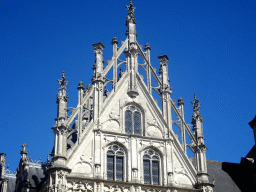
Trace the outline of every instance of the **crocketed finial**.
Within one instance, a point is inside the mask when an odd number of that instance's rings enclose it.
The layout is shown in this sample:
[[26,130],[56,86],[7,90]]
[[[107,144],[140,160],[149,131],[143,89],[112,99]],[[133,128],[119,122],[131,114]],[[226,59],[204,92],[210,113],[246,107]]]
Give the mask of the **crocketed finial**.
[[136,8],[134,6],[133,8],[132,0],[130,0],[129,5],[126,6],[127,10],[128,10],[128,14],[129,18],[127,19],[132,20],[134,20],[136,22],[135,18],[134,17],[134,13]]
[[191,101],[193,108],[193,110],[194,112],[199,114],[200,112],[201,103],[199,103],[199,99],[198,101],[196,94],[194,94],[194,99],[195,100]]
[[66,88],[66,86],[68,86],[69,81],[66,81],[65,74],[65,72],[63,71],[61,79],[59,79],[57,80],[59,85],[60,85],[61,90],[62,88]]
[[23,144],[21,147],[22,147],[22,151],[25,152],[26,150],[26,148],[28,145],[24,143]]

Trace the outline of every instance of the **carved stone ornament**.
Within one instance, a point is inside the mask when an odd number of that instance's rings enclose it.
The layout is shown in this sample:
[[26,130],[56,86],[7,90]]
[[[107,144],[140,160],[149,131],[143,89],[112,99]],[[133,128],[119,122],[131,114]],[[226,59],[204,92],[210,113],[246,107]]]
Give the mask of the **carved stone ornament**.
[[131,56],[135,58],[137,55],[138,57],[138,52],[136,48],[132,47],[130,51],[131,55]]
[[61,179],[63,178],[65,174],[64,173],[62,170],[58,173],[58,178]]
[[[97,82],[95,81],[99,81],[103,83],[104,81],[104,75],[103,77],[101,73],[96,73],[96,75],[95,73],[91,79],[92,83]],[[102,89],[103,91],[103,87],[102,85]]]
[[127,22],[131,22],[135,24],[136,24],[136,19],[134,17],[135,14],[134,13],[136,8],[134,7],[133,6],[132,1],[130,0],[129,6],[128,4],[126,7],[128,12],[128,16],[126,20]]
[[69,81],[66,81],[65,74],[65,73],[63,70],[62,77],[62,78],[57,80],[59,85],[60,85],[60,89],[66,89],[66,86],[68,86]]
[[120,125],[119,118],[120,120],[119,114],[112,112],[109,114],[110,119],[109,120],[111,123],[111,120],[117,121]]
[[23,144],[21,147],[22,147],[22,152],[27,152],[26,148],[27,148],[28,145],[24,143]]
[[87,191],[92,192],[93,190],[93,189],[92,185],[88,184],[87,182],[83,182],[81,181],[77,182],[73,181],[72,183],[68,183],[68,190],[74,191],[85,192],[89,192]]
[[169,59],[167,55],[161,55],[163,56],[158,56],[159,62],[160,60],[160,65],[163,66],[167,65]]
[[57,96],[57,100],[56,103],[59,103],[62,99],[64,102],[68,102],[69,98],[69,95],[64,95],[60,96],[58,92],[56,98]]
[[200,188],[204,191],[202,192],[213,192],[213,188],[210,186],[203,186]]
[[134,90],[128,90],[127,95],[128,93],[129,97],[132,97],[130,98],[135,99],[139,94],[137,90],[136,89]]

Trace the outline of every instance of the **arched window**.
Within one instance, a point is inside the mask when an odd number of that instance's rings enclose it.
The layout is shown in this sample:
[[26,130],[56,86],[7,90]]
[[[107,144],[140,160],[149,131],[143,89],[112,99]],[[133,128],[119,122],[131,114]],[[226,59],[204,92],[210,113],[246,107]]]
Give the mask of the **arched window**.
[[158,154],[154,151],[151,149],[146,151],[145,152],[143,158],[143,165],[144,183],[147,184],[154,184],[159,185],[159,162],[160,158]]
[[121,148],[117,145],[113,145],[109,147],[107,153],[107,179],[110,180],[114,180],[123,181],[124,156],[124,152],[122,148]]
[[128,134],[134,134],[141,135],[141,114],[139,110],[135,107],[134,106],[130,106],[125,112],[125,133]]

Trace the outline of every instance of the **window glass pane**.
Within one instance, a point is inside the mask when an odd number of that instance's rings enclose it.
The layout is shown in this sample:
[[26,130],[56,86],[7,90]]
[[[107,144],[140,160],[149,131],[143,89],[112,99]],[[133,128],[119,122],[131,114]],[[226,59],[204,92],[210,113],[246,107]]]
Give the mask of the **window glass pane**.
[[127,134],[131,134],[132,132],[132,112],[127,110],[125,113],[125,133]]
[[113,172],[107,172],[107,179],[110,180],[114,180],[114,177]]
[[150,161],[146,160],[143,161],[144,176],[144,182],[145,184],[149,184],[150,182]]
[[122,174],[123,170],[123,167],[121,165],[119,166],[120,165],[116,166],[116,170],[117,172],[121,172]]
[[149,150],[148,153],[150,155],[154,154],[153,153],[153,151]]
[[159,162],[157,161],[152,161],[152,167],[154,168],[158,168],[159,164]]
[[152,161],[152,174],[153,184],[159,184],[159,162],[157,161]]
[[119,152],[117,152],[117,155],[123,155],[123,153]]
[[152,175],[158,176],[158,169],[152,169]]
[[141,114],[139,112],[135,112],[134,115],[134,134],[136,134],[140,135],[141,133]]
[[116,176],[116,180],[121,181],[123,181],[123,177],[122,174],[118,174],[117,172]]
[[113,146],[113,150],[116,151],[118,150],[118,147],[117,146]]
[[116,180],[122,181],[123,179],[123,157],[116,157]]
[[158,157],[154,156],[153,156],[152,159],[156,159],[157,161]]
[[143,158],[148,159],[150,159],[150,157],[146,155],[144,155]]
[[150,184],[150,177],[149,176],[145,176],[144,174],[144,183],[146,184]]
[[116,163],[119,164],[123,164],[123,157],[116,157]]
[[158,177],[153,177],[153,184],[159,185],[157,184],[159,184],[159,180]]
[[107,154],[114,154],[114,152],[110,151],[108,151]]
[[107,156],[107,179],[110,180],[114,180],[114,156]]
[[107,166],[107,170],[113,172],[113,168],[114,168],[113,164],[108,164]]

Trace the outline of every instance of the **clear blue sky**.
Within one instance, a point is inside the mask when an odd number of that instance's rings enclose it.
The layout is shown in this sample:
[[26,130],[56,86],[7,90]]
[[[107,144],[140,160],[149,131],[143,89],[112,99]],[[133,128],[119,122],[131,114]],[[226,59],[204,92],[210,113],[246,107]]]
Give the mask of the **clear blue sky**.
[[[205,142],[208,149],[206,153],[207,159],[238,163],[249,151],[254,144],[253,132],[248,123],[256,114],[256,69],[255,65],[256,55],[256,6],[255,1],[221,0],[164,0],[160,1],[146,0],[133,0],[136,9],[135,16],[137,20],[137,41],[144,46],[148,42],[151,46],[151,52],[152,64],[158,71],[159,67],[157,56],[166,54],[170,59],[169,64],[170,84],[173,89],[172,99],[177,101],[179,97],[183,97],[185,104],[185,118],[187,123],[191,123],[193,93],[197,93],[202,106],[201,111],[204,121],[204,128]],[[119,42],[125,40],[125,19],[127,12],[125,8],[129,0],[96,0],[92,1],[80,0],[45,1],[33,0],[0,0],[0,82],[1,116],[0,152],[6,153],[7,163],[13,171],[17,168],[20,157],[20,146],[24,143],[28,144],[28,155],[34,160],[41,158],[45,161],[53,146],[53,133],[51,129],[57,114],[56,95],[58,91],[57,79],[61,77],[62,71],[66,71],[66,77],[70,82],[68,89],[70,107],[75,107],[77,103],[77,85],[82,80],[87,86],[93,73],[92,68],[94,61],[93,43],[101,42],[105,45],[104,56],[105,62],[111,59],[112,46],[111,41],[113,37],[117,37]]]

